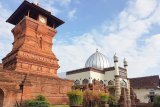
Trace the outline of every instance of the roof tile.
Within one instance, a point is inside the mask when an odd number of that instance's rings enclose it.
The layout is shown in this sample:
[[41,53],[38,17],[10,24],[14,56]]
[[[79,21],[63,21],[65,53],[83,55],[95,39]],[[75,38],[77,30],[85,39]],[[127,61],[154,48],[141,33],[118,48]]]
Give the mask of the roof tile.
[[159,75],[156,75],[154,76],[141,77],[137,78],[130,78],[130,81],[131,87],[136,88],[158,88],[160,86],[160,82]]

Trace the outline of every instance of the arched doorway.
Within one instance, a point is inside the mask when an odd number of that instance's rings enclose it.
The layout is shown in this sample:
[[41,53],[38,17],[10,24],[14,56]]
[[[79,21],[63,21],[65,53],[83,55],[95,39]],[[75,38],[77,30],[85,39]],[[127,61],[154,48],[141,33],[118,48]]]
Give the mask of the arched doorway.
[[3,107],[4,95],[4,93],[2,89],[0,89],[0,107]]

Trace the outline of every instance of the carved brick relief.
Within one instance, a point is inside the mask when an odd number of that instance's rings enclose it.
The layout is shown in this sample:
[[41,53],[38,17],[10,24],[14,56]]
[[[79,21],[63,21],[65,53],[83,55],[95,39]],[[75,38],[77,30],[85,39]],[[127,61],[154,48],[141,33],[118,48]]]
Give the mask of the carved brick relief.
[[56,32],[56,30],[52,29],[49,27],[40,23],[40,22],[34,20],[28,17],[25,17],[20,23],[16,25],[14,29],[12,31],[14,36],[13,51],[9,53],[11,55],[5,56],[7,57],[3,59],[4,68],[5,67],[8,69],[14,70],[22,72],[28,72],[41,75],[45,75],[52,76],[57,75],[57,71],[56,71],[59,67],[58,62],[57,64],[57,59],[53,53],[52,52],[52,39],[54,36]]

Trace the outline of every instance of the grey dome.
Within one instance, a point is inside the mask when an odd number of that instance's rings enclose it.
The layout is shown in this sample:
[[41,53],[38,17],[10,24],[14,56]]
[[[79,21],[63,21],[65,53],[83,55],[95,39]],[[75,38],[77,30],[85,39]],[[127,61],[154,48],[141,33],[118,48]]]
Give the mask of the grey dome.
[[90,67],[102,70],[105,68],[109,67],[109,63],[107,57],[106,59],[105,55],[101,54],[103,53],[98,52],[98,49],[96,52],[89,57],[85,64],[85,67]]

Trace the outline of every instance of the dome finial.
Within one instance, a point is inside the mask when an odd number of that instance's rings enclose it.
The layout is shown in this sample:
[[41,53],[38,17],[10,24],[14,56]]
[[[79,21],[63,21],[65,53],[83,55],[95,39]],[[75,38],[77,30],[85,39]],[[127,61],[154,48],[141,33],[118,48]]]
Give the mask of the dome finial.
[[98,48],[96,48],[96,52],[98,52]]
[[118,57],[116,53],[115,52],[113,59],[114,57],[114,62],[118,62]]
[[124,58],[124,67],[127,67],[128,66],[128,62],[126,58]]

